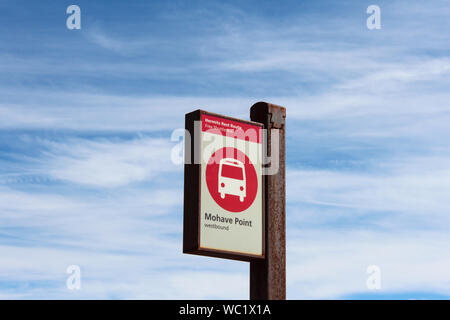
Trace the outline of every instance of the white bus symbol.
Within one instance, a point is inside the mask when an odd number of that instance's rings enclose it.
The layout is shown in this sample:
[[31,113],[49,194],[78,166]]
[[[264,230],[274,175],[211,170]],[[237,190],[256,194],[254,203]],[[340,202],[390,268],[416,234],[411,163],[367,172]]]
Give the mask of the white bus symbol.
[[220,160],[220,163],[218,177],[218,188],[221,198],[224,199],[226,194],[231,195],[239,196],[239,200],[243,202],[246,195],[246,182],[245,169],[244,165],[241,161],[231,158],[225,158]]

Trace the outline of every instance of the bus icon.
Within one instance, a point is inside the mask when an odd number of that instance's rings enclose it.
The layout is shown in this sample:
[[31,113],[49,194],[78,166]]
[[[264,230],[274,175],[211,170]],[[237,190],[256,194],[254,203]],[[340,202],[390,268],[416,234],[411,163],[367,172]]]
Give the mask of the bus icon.
[[218,176],[218,188],[221,198],[224,199],[226,195],[231,195],[238,196],[240,201],[243,202],[246,195],[246,182],[245,169],[244,164],[240,161],[233,158],[225,158],[220,160]]

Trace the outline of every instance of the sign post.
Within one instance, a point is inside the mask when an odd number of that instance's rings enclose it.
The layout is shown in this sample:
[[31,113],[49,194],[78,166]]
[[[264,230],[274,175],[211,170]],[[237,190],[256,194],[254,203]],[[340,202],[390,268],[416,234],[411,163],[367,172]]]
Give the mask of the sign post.
[[285,219],[285,122],[286,112],[285,108],[276,105],[263,102],[258,102],[251,107],[250,113],[252,121],[263,123],[267,133],[267,154],[272,162],[268,166],[275,166],[270,174],[265,175],[265,191],[266,223],[265,235],[266,241],[266,256],[264,260],[250,262],[250,299],[255,300],[282,300],[286,299],[286,239],[285,230],[286,226]]
[[285,108],[260,101],[251,107],[251,121],[237,119],[200,110],[186,114],[184,193],[183,251],[185,253],[248,261],[250,262],[250,299],[286,299],[285,216]]

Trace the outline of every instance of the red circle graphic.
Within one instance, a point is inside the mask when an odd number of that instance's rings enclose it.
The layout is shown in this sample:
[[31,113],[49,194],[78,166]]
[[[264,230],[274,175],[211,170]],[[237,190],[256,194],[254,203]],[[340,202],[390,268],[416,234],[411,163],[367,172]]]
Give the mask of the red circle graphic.
[[206,181],[209,192],[216,203],[222,208],[231,212],[241,212],[249,208],[255,200],[258,188],[258,184],[256,170],[248,157],[244,153],[237,149],[232,147],[226,147],[216,151],[211,155],[206,168]]

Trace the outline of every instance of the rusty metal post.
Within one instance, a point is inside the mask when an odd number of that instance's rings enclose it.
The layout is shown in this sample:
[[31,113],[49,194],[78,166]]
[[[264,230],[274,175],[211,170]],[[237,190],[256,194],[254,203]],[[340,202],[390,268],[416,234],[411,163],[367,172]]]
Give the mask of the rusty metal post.
[[[273,174],[265,176],[265,188],[264,192],[266,221],[265,226],[266,258],[261,261],[250,261],[250,299],[255,300],[282,300],[286,299],[286,237],[285,232],[286,228],[285,219],[285,123],[286,111],[284,107],[264,102],[258,102],[251,107],[250,112],[251,120],[262,123],[267,131],[267,143],[265,152],[269,157],[273,154],[278,153],[279,157],[278,162],[278,170]],[[274,129],[278,130],[279,135],[275,134]],[[278,144],[274,139],[279,138]],[[276,147],[279,150],[271,150]],[[274,165],[269,163],[267,166]]]

